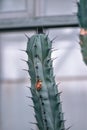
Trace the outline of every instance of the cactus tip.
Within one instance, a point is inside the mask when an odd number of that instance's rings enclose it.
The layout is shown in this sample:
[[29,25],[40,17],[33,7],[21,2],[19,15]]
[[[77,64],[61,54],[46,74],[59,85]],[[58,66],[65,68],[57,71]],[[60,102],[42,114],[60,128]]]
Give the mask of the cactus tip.
[[30,122],[28,123],[38,125],[38,123],[34,122]]
[[23,60],[25,59],[20,58],[20,60],[26,62],[27,63],[29,61]]
[[26,50],[19,49],[19,51],[21,51],[27,53],[29,52]]
[[29,72],[28,71],[30,70],[24,69],[21,70]]

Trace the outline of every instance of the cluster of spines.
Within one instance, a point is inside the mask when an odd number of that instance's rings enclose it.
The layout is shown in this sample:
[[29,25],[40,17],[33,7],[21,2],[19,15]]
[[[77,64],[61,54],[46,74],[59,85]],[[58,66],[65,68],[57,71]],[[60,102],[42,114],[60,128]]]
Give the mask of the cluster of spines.
[[[34,106],[31,107],[33,107],[35,112],[35,116],[37,123],[32,123],[35,124],[38,126],[39,130],[68,130],[70,127],[66,129],[65,128],[64,121],[65,123],[64,117],[64,113],[62,113],[62,109],[60,100],[60,96],[61,92],[58,92],[57,86],[55,82],[55,77],[53,76],[53,72],[51,56],[52,48],[52,41],[49,40],[48,36],[47,36],[43,34],[37,34],[28,39],[27,48],[26,52],[28,56],[28,60],[27,63],[29,67],[29,69],[28,71],[30,75],[31,79],[31,85],[30,89],[32,94],[32,97],[28,97],[31,98],[33,100]],[[41,81],[41,82],[39,90],[37,87],[37,80],[38,82]]]

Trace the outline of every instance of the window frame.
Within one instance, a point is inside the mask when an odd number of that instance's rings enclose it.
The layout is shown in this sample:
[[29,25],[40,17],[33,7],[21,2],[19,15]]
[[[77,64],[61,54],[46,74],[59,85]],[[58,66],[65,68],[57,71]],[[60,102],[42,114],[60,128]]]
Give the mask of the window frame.
[[0,21],[0,32],[7,31],[13,31],[17,30],[16,31],[24,30],[28,29],[26,30],[34,29],[34,30],[38,28],[42,28],[43,26],[44,30],[46,27],[46,29],[49,28],[54,28],[69,27],[78,27],[78,20],[77,15],[62,15],[58,16],[48,16],[38,17],[30,18],[26,17],[25,19],[23,18],[18,18],[2,19]]

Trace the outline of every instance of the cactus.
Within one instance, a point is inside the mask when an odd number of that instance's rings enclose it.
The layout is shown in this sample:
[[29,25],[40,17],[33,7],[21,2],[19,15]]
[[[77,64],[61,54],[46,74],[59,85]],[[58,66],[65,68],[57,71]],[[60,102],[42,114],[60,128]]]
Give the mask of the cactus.
[[28,71],[31,78],[31,85],[30,89],[32,96],[33,97],[29,97],[33,102],[34,106],[31,106],[34,108],[36,121],[37,121],[36,123],[32,122],[30,123],[37,125],[37,127],[40,129],[38,130],[67,130],[71,127],[69,127],[66,129],[65,128],[64,121],[65,123],[64,117],[64,113],[63,115],[62,108],[60,98],[60,93],[62,92],[58,92],[58,88],[57,90],[58,85],[56,84],[54,75],[53,74],[53,69],[52,64],[53,60],[51,59],[52,45],[52,41],[50,41],[47,35],[43,34],[36,34],[29,38],[28,39],[27,48],[26,52],[28,56],[28,60],[27,62],[29,69]]
[[78,7],[78,11],[77,16],[78,16],[79,24],[80,28],[81,28],[79,37],[80,39],[81,52],[83,57],[83,59],[86,65],[87,65],[87,0],[80,0],[80,2],[77,2]]

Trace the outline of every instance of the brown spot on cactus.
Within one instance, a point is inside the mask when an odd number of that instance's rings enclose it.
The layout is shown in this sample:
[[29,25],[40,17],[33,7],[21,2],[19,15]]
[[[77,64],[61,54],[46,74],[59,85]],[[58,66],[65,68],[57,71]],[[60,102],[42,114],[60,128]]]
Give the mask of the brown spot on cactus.
[[37,90],[40,90],[42,87],[42,82],[43,81],[39,80],[37,81],[35,86]]
[[87,35],[87,29],[86,31],[83,27],[80,31],[80,35]]

